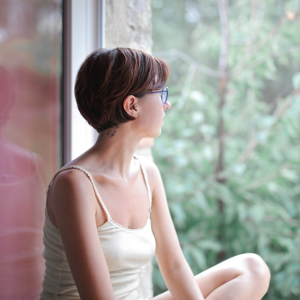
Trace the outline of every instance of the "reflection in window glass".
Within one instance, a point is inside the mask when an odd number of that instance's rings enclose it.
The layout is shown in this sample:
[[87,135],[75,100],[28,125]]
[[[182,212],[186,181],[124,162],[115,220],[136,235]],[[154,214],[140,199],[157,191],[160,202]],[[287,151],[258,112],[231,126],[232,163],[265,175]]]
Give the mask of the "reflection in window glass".
[[0,2],[0,157],[0,299],[4,300],[23,299],[39,299],[44,268],[44,261],[42,257],[43,245],[42,241],[43,233],[45,198],[45,183],[50,181],[52,175],[60,164],[60,83],[62,26],[61,1],[56,0],[38,1],[5,0]]

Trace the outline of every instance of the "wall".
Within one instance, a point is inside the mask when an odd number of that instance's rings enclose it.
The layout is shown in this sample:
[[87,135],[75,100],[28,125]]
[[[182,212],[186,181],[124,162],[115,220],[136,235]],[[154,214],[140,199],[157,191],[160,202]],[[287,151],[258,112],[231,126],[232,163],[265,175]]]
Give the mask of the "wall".
[[112,48],[120,46],[140,49],[151,53],[152,41],[151,11],[151,0],[125,0],[121,1],[115,0],[106,0],[106,22],[105,29],[106,39],[105,44],[107,48]]

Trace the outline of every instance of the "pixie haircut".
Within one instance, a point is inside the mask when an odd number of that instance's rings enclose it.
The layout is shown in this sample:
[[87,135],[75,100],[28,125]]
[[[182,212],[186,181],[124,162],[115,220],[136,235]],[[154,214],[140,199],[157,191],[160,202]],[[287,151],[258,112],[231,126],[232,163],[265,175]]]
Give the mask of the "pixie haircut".
[[82,64],[78,72],[75,85],[75,95],[79,111],[89,124],[99,132],[120,124],[136,119],[126,113],[123,107],[123,101],[129,94],[140,98],[150,91],[162,89],[166,84],[169,74],[168,66],[164,60],[153,56],[143,51],[126,48],[116,48],[114,49],[98,49],[90,54]]

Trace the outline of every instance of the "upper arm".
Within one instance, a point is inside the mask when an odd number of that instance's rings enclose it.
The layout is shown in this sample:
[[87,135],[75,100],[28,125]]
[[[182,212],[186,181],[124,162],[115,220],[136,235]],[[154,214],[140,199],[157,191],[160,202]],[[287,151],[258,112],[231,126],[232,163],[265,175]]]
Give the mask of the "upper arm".
[[152,188],[152,205],[151,220],[152,228],[156,241],[156,257],[160,268],[164,277],[166,276],[180,265],[185,259],[182,252],[177,235],[169,210],[163,182],[159,171],[156,165],[151,162],[147,162],[147,172]]
[[98,235],[95,217],[95,201],[93,201],[95,195],[91,183],[84,173],[74,170],[67,170],[58,174],[51,189],[51,206],[54,213],[57,224],[59,228],[63,244],[70,268],[80,296],[81,300],[96,299],[115,299],[109,275],[108,269],[102,249]]

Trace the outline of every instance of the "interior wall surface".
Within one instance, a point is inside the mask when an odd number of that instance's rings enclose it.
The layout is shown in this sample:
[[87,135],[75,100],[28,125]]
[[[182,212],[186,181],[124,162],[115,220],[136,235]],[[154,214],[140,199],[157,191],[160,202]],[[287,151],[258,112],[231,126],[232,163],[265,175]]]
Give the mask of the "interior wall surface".
[[152,41],[151,9],[151,0],[125,0],[121,1],[115,0],[106,0],[106,14],[105,35],[106,37],[105,44],[107,48],[124,47],[129,47],[146,51],[151,53]]

